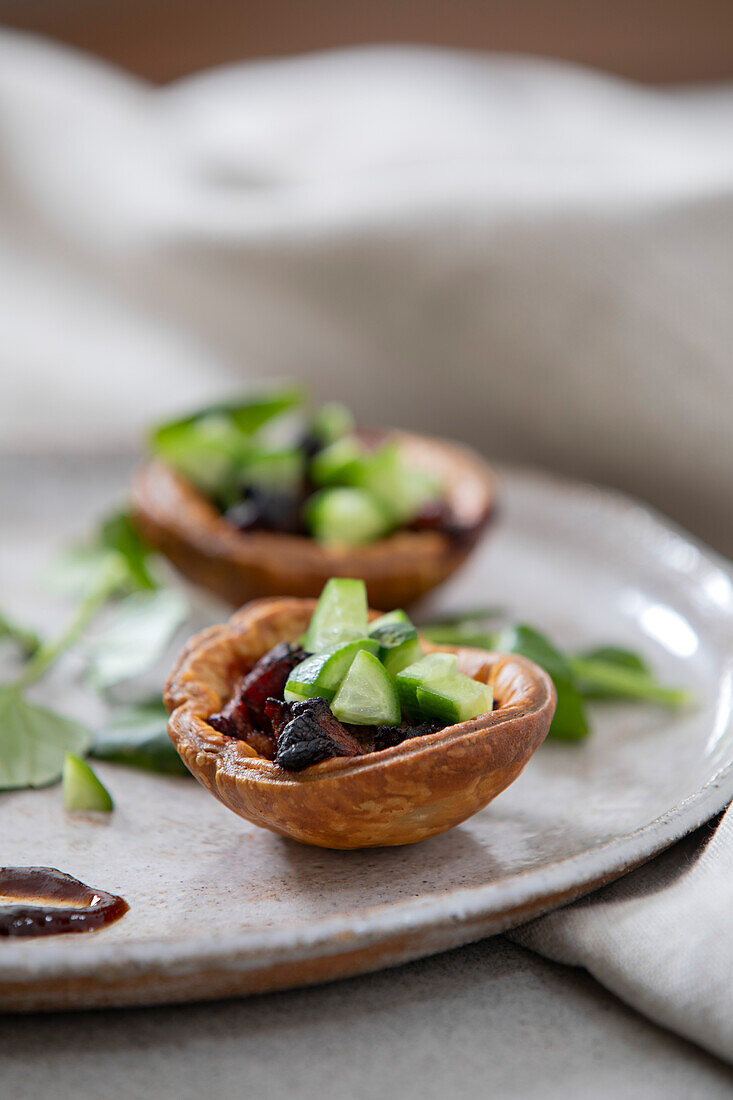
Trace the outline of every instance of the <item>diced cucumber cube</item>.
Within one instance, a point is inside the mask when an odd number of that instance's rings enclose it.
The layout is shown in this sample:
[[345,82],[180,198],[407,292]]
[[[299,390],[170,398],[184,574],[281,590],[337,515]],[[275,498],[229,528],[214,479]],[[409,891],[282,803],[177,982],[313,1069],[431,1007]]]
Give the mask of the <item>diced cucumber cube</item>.
[[356,641],[334,646],[305,660],[292,671],[285,686],[285,698],[292,702],[288,693],[299,698],[322,697],[330,703],[358,652],[365,649],[377,655],[379,650],[379,644],[375,639],[364,638]]
[[368,455],[348,473],[351,483],[367,491],[380,502],[396,524],[409,523],[425,504],[441,496],[441,486],[435,476],[408,464],[398,443],[388,443]]
[[309,499],[305,509],[306,519],[313,538],[324,544],[360,545],[374,541],[386,535],[393,525],[389,517],[376,499],[363,490],[355,488],[335,488],[321,490]]
[[411,664],[415,663],[422,655],[422,650],[417,636],[417,632],[411,623],[395,621],[384,623],[380,626],[372,627],[371,636],[379,642],[379,649],[378,656],[388,670],[395,675]]
[[284,701],[293,703],[306,701],[305,700],[310,697],[292,690],[286,685],[283,695]]
[[349,484],[364,456],[364,449],[359,441],[353,436],[347,436],[331,444],[320,451],[313,457],[310,467],[310,476],[318,486],[340,485]]
[[415,663],[424,655],[418,638],[416,636],[406,640],[399,646],[385,652],[381,658],[386,669],[395,676],[406,668]]
[[460,723],[491,711],[493,706],[493,692],[490,686],[477,681],[461,672],[444,679],[434,680],[417,688],[417,700],[423,717],[438,719],[448,724]]
[[403,623],[411,625],[411,621],[405,611],[401,609],[396,609],[379,617],[370,624],[369,633],[372,634],[383,626],[395,623]]
[[352,578],[331,578],[324,587],[311,619],[304,641],[304,648],[311,653],[319,653],[333,646],[365,638],[367,634],[367,600],[366,587],[363,580]]
[[302,451],[292,448],[274,450],[258,450],[241,469],[242,484],[285,494],[297,492],[304,476],[305,462]]
[[331,705],[332,712],[340,721],[362,725],[398,725],[401,719],[400,701],[394,679],[375,655],[362,649],[356,656]]
[[439,652],[427,655],[399,672],[396,676],[396,681],[402,708],[409,717],[416,717],[420,712],[417,696],[417,689],[433,681],[443,679],[457,672],[457,655]]
[[109,812],[113,810],[113,802],[109,793],[88,764],[82,758],[67,752],[63,763],[62,776],[62,788],[65,809],[72,812]]
[[331,402],[322,406],[313,416],[310,427],[310,435],[325,447],[346,436],[353,432],[355,425],[353,415],[348,407],[339,402]]
[[212,414],[199,419],[166,425],[157,430],[151,440],[152,451],[206,494],[226,498],[235,497],[241,468],[252,457],[253,445],[250,439],[242,434],[231,420],[222,415]]

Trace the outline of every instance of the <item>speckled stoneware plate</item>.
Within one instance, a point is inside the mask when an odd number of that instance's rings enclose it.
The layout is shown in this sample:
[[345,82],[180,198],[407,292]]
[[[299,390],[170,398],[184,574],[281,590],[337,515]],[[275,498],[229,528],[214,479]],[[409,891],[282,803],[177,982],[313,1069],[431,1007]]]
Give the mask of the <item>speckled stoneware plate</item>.
[[683,714],[636,706],[595,707],[593,736],[581,746],[544,745],[517,782],[475,818],[439,838],[406,848],[342,852],[308,849],[246,824],[189,780],[165,779],[110,766],[99,768],[118,806],[107,824],[69,817],[61,809],[59,788],[0,797],[3,862],[52,865],[127,898],[131,910],[121,921],[100,933],[0,942],[0,1009],[20,1010],[139,1004],[223,997],[310,983],[384,967],[481,938],[563,904],[646,859],[719,810],[733,795],[733,589],[724,565],[688,537],[633,502],[590,488],[525,473],[503,472],[501,518],[467,569],[434,602],[442,608],[501,602],[515,614],[546,628],[568,646],[611,640],[643,649],[666,680],[693,688],[698,705]]

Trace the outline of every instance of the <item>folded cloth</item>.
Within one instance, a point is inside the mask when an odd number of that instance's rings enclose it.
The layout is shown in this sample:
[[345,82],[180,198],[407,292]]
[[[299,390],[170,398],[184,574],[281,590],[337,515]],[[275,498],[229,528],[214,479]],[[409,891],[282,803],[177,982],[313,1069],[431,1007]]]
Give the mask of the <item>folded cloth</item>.
[[729,292],[733,246],[733,89],[658,90],[542,60],[411,48],[372,48],[229,66],[158,88],[52,44],[7,32],[0,34],[0,295],[5,305],[0,353],[0,445],[112,446],[131,442],[150,417],[251,378],[272,375],[301,377],[322,394],[349,398],[365,422],[402,424],[461,437],[500,458],[536,462],[641,494],[722,549],[733,550],[728,409],[733,401]]
[[522,926],[509,934],[513,940],[556,961],[585,968],[610,990],[645,1015],[729,1061],[733,1061],[733,941],[731,930],[733,907],[733,807],[726,812],[716,829],[707,825],[643,867],[573,905]]

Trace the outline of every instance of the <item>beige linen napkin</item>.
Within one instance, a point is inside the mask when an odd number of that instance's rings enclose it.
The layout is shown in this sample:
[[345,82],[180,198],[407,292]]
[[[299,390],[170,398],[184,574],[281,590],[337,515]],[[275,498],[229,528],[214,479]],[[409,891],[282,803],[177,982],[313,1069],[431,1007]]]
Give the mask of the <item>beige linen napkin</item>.
[[646,865],[583,900],[510,932],[515,941],[554,960],[587,969],[597,980],[643,1014],[690,1039],[723,1058],[733,1062],[733,809],[728,809],[717,826],[710,823]]

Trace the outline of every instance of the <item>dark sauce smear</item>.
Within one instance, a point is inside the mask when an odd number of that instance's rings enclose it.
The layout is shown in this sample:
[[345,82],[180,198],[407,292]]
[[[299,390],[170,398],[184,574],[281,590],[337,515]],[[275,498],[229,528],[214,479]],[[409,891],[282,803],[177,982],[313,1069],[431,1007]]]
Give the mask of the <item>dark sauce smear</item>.
[[0,936],[32,936],[95,931],[121,918],[130,908],[123,898],[101,890],[95,890],[75,878],[56,869],[45,867],[0,867]]

